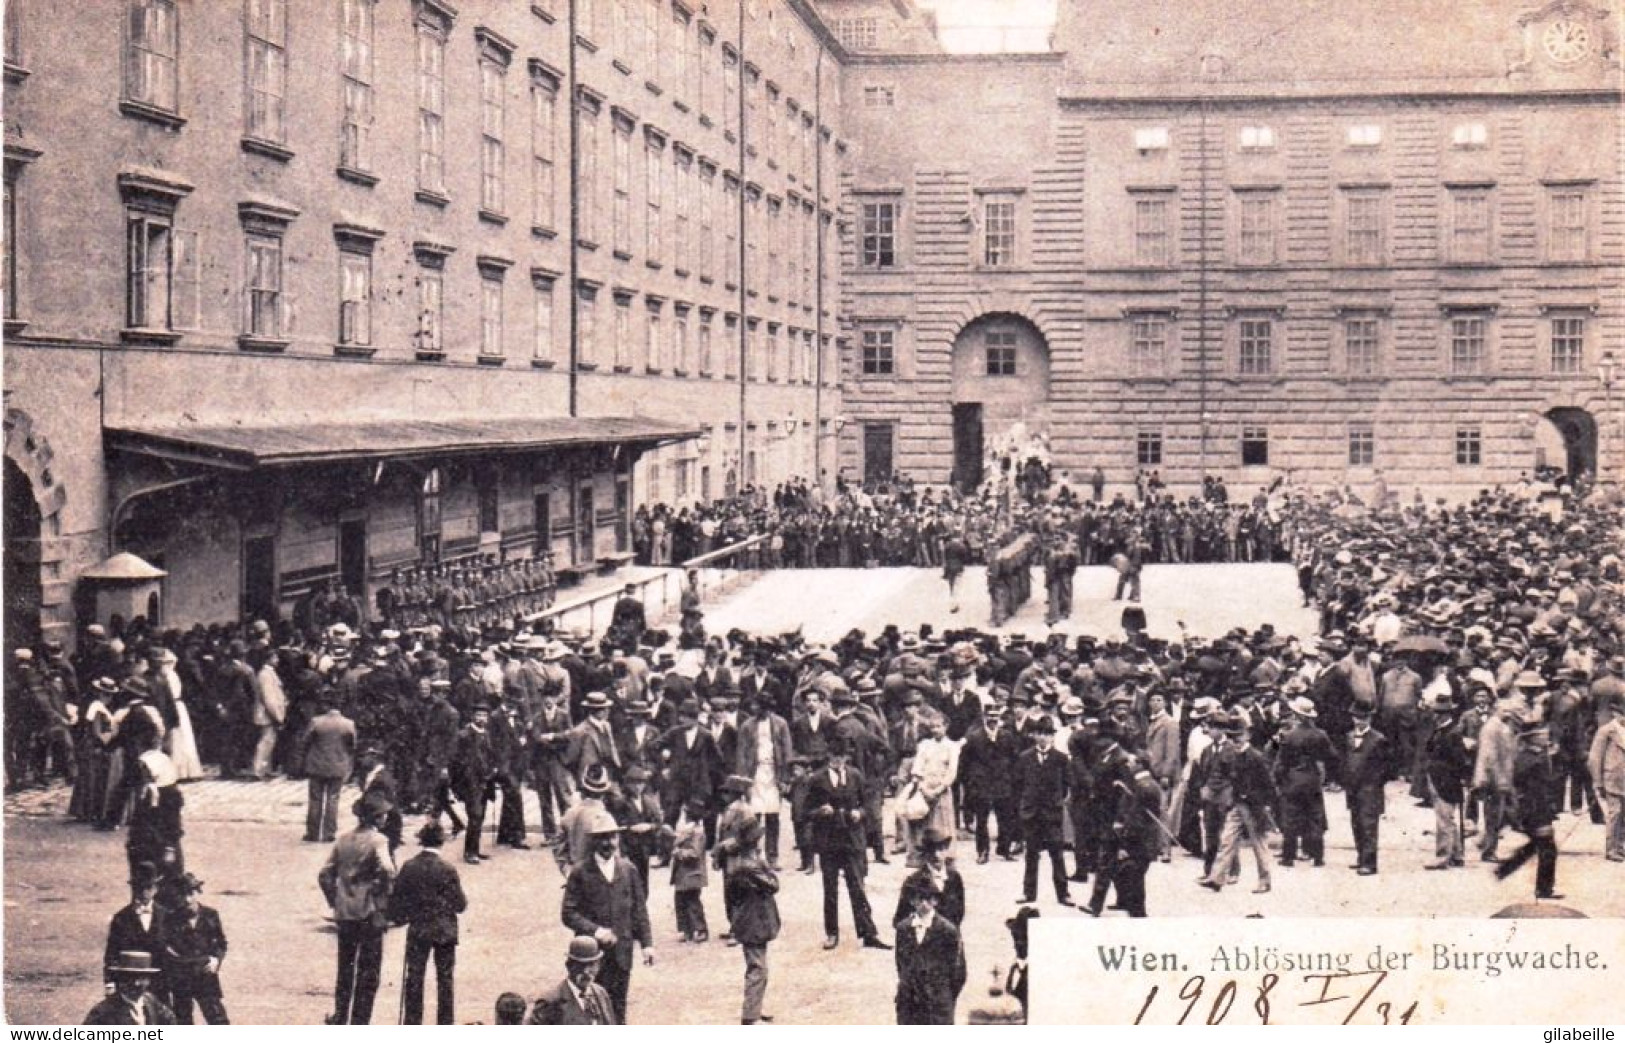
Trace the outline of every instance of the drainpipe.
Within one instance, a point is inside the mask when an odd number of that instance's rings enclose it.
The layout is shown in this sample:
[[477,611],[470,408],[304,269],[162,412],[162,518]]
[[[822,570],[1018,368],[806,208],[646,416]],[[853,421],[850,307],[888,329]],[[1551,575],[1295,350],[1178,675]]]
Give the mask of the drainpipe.
[[815,165],[814,205],[815,271],[815,410],[813,422],[814,457],[814,484],[822,489],[824,476],[822,421],[825,354],[823,346],[824,312],[824,241],[822,207],[823,192],[822,135],[822,75],[825,53],[823,42],[820,37],[815,68],[815,93],[813,142]]
[[579,100],[577,96],[577,0],[569,0],[567,15],[568,58],[566,76],[566,102],[569,107],[570,147],[569,179],[570,183],[570,204],[567,276],[569,344],[567,387],[568,391],[568,415],[573,418],[579,414],[579,294],[578,289],[579,267],[580,198],[579,115]]
[[747,55],[745,43],[746,33],[745,0],[736,3],[738,50],[738,90],[736,99],[738,136],[737,151],[740,187],[738,195],[738,217],[740,232],[737,242],[739,282],[738,292],[739,312],[739,427],[738,488],[747,484],[748,440],[747,410],[749,321],[747,288],[749,276],[746,265],[748,255],[746,238],[750,231],[747,206],[746,95],[748,84],[746,71]]

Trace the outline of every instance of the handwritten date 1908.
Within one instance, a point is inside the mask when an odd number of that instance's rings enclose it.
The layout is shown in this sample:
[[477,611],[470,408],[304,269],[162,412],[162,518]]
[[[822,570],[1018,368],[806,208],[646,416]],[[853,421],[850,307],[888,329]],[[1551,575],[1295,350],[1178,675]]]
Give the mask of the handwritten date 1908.
[[[1400,1012],[1392,1002],[1375,998],[1390,974],[1381,970],[1301,974],[1302,990],[1290,982],[1283,987],[1279,975],[1267,973],[1257,980],[1251,1006],[1260,1024],[1272,1024],[1272,1013],[1300,1008],[1325,1008],[1321,1016],[1343,1015],[1339,1024],[1350,1025],[1364,1009],[1379,1020],[1378,1024],[1411,1025],[1420,1001],[1413,1001]],[[1242,988],[1235,979],[1222,981],[1207,1005],[1205,1025],[1222,1025],[1230,1014]],[[1185,980],[1177,995],[1178,1000],[1185,1001],[1175,1024],[1184,1026],[1203,999],[1209,983],[1204,975],[1193,975]],[[1161,986],[1152,985],[1134,1021],[1135,1025],[1143,1024],[1156,1003]],[[1287,1016],[1286,1023],[1295,1023],[1297,1019]]]

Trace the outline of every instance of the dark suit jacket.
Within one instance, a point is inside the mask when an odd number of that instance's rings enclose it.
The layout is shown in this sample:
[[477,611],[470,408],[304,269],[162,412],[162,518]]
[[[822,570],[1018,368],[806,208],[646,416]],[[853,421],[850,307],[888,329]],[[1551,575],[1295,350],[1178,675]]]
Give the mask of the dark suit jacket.
[[464,728],[457,738],[456,750],[450,772],[451,787],[463,802],[482,799],[487,782],[492,778],[495,770],[495,760],[490,731],[477,731],[470,725]]
[[[652,771],[660,768],[659,755],[660,743],[664,736],[663,730],[651,723],[634,720],[630,725],[620,730],[616,735],[616,739],[622,763],[629,766],[635,763],[641,763]],[[637,724],[643,724],[644,731],[641,741],[635,732]]]
[[776,898],[779,887],[778,878],[758,855],[738,859],[728,870],[725,879],[725,902],[733,936],[741,945],[766,945],[778,936],[781,924]]
[[977,723],[965,736],[959,762],[959,778],[963,785],[967,803],[974,801],[1001,801],[1013,796],[1015,770],[1021,744],[1012,728],[1000,725],[996,738],[990,738],[984,723]]
[[163,967],[166,985],[172,990],[183,991],[200,998],[220,998],[221,990],[217,974],[208,973],[207,962],[211,958],[223,961],[227,952],[227,942],[218,913],[212,908],[201,905],[195,918],[187,919],[183,911],[166,914],[159,943],[160,949],[153,954]]
[[814,729],[810,716],[804,714],[793,721],[791,725],[791,736],[792,748],[795,754],[804,755],[812,753],[816,749],[824,749],[834,734],[834,718],[826,713],[819,718],[818,726]]
[[663,740],[663,748],[669,753],[662,797],[663,806],[668,809],[683,807],[690,799],[709,803],[721,779],[724,768],[712,735],[704,728],[699,728],[692,748],[688,745],[686,729],[679,726],[668,731]]
[[573,730],[565,756],[565,763],[580,779],[594,765],[602,764],[612,778],[618,778],[623,764],[618,759],[618,751],[613,731],[607,734],[591,720],[585,720]]
[[459,940],[458,915],[466,910],[467,902],[457,869],[434,852],[424,851],[403,864],[398,872],[389,902],[388,919],[395,924],[408,924],[408,938],[431,943],[455,943]]
[[120,953],[128,951],[146,952],[158,960],[162,951],[161,944],[164,927],[165,911],[155,903],[150,921],[151,928],[143,928],[132,906],[127,905],[114,914],[110,923],[104,954],[104,982],[111,983],[114,979],[107,969],[116,964]]
[[607,927],[617,935],[616,944],[606,952],[605,958],[615,960],[623,969],[633,966],[634,941],[647,949],[652,948],[652,935],[643,880],[634,866],[624,858],[617,856],[613,883],[605,879],[593,856],[572,870],[566,884],[561,913],[562,923],[578,935],[592,935],[601,928]]
[[[529,1018],[529,1024],[535,1025],[570,1026],[584,1026],[596,1023],[587,1014],[568,981],[561,981],[558,985],[546,992],[536,1000]],[[612,1000],[603,986],[593,983],[588,990],[596,999],[598,1007],[608,1024],[618,1024]]]
[[[861,817],[854,822],[850,813],[855,811],[861,813],[864,806],[864,776],[857,770],[848,766],[842,785],[837,786],[828,767],[809,776],[805,806],[811,818],[811,846],[815,852],[834,855],[854,853],[864,850],[865,827]],[[826,804],[832,809],[828,815],[821,812]]]
[[1022,823],[1024,839],[1029,843],[1058,843],[1062,841],[1062,808],[1067,796],[1067,757],[1054,749],[1040,762],[1037,747],[1022,753],[1017,762],[1018,815]]
[[905,921],[896,931],[895,958],[898,975],[896,1007],[899,1024],[953,1024],[957,998],[965,983],[967,971],[963,946],[959,931],[940,914],[934,917],[921,944],[910,921]]
[[1392,775],[1391,742],[1377,729],[1370,729],[1361,740],[1357,740],[1353,732],[1349,734],[1344,759],[1343,781],[1345,792],[1352,795],[1358,792],[1374,791],[1380,801],[1383,786]]
[[[128,1005],[117,994],[105,997],[86,1016],[84,1025],[133,1025],[137,1023]],[[144,1023],[148,1025],[171,1025],[176,1023],[174,1015],[168,1007],[148,992],[139,1002],[145,1007]]]

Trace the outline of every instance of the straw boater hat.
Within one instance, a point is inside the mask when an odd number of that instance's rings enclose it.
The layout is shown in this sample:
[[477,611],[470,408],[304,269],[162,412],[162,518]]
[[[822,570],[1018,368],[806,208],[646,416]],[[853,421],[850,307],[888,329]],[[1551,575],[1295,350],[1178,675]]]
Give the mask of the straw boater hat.
[[1288,705],[1291,712],[1295,715],[1308,720],[1315,720],[1318,715],[1314,702],[1307,697],[1302,696],[1291,699]]
[[140,977],[153,977],[159,972],[151,953],[129,950],[120,952],[113,965],[107,969],[115,976]]

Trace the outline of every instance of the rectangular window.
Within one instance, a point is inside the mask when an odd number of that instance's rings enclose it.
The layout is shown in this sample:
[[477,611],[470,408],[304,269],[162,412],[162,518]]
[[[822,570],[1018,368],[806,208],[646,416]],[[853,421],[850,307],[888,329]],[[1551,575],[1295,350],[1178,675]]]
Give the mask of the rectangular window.
[[630,327],[632,319],[631,307],[632,301],[630,296],[617,295],[615,302],[616,306],[615,317],[615,334],[612,357],[613,365],[617,371],[627,371],[630,367],[631,331]]
[[[4,171],[3,190],[3,233],[0,237],[0,245],[4,252],[4,318],[15,319],[20,315],[18,294],[19,286],[17,256],[18,218],[19,214],[18,195],[19,186],[17,173],[13,164],[7,163]],[[7,12],[15,17],[15,8]]]
[[693,156],[673,149],[674,164],[672,169],[673,183],[672,189],[674,218],[673,266],[680,273],[685,273],[692,268],[692,251],[693,247],[690,224],[690,188]]
[[1276,262],[1276,196],[1270,192],[1246,192],[1239,195],[1240,236],[1238,261],[1244,265],[1270,265]]
[[1583,372],[1585,357],[1585,318],[1580,316],[1558,316],[1551,319],[1551,359],[1552,373],[1575,374]]
[[245,335],[253,338],[277,340],[285,336],[283,285],[283,254],[281,237],[258,233],[248,235],[246,242],[247,261]]
[[1136,464],[1142,467],[1154,467],[1161,466],[1163,462],[1163,436],[1160,430],[1141,430],[1136,433]]
[[1245,319],[1239,323],[1239,372],[1243,375],[1266,375],[1272,372],[1272,345],[1273,323],[1271,319]]
[[420,22],[417,26],[418,123],[418,188],[438,195],[444,192],[444,117],[445,101],[444,65],[446,40],[441,28]]
[[1385,242],[1385,215],[1384,196],[1380,190],[1357,190],[1348,192],[1345,197],[1345,241],[1346,261],[1351,264],[1380,264],[1384,262]]
[[578,294],[577,335],[578,341],[578,358],[583,367],[595,366],[598,358],[598,345],[596,311],[597,293],[583,288]]
[[738,238],[739,215],[738,210],[738,184],[730,178],[725,180],[723,224],[724,232],[723,254],[725,283],[729,289],[737,286],[739,261]]
[[662,237],[663,225],[662,216],[664,160],[664,144],[652,138],[646,141],[645,195],[647,208],[646,229],[646,255],[649,260],[659,262],[662,256]]
[[1016,201],[1007,199],[989,199],[984,204],[984,233],[985,239],[984,262],[989,267],[1009,266],[1015,263],[1016,234]]
[[553,282],[550,278],[533,280],[533,358],[539,361],[552,362],[554,353],[554,329]]
[[1482,462],[1482,433],[1479,425],[1467,425],[1456,428],[1454,441],[1455,461],[1458,466],[1479,466]]
[[1358,376],[1371,376],[1379,372],[1379,324],[1377,319],[1368,317],[1346,318],[1343,323],[1346,370],[1348,374]]
[[892,109],[895,104],[895,91],[893,87],[886,85],[866,85],[863,90],[863,106],[867,109]]
[[124,89],[126,100],[172,113],[178,112],[178,59],[179,39],[178,12],[174,0],[132,0],[128,9],[129,18]]
[[551,82],[538,77],[533,80],[531,90],[531,152],[532,226],[539,229],[550,230],[555,228],[555,210],[556,180],[554,159],[555,151],[555,120],[557,89]]
[[480,315],[481,323],[480,354],[488,358],[498,358],[504,356],[503,317],[503,281],[499,276],[481,275]]
[[598,110],[583,99],[577,108],[580,156],[579,161],[579,190],[582,203],[579,209],[578,228],[580,238],[590,243],[598,243],[597,217],[601,203],[599,182],[598,129]]
[[1241,128],[1239,144],[1242,150],[1269,150],[1275,148],[1276,140],[1274,129],[1266,125],[1259,126],[1245,126]]
[[1347,435],[1347,455],[1348,465],[1352,467],[1369,467],[1374,465],[1374,430],[1372,424],[1363,422],[1349,424]]
[[862,375],[868,376],[891,375],[895,373],[895,354],[894,331],[883,329],[867,329],[862,331],[861,352]]
[[1131,319],[1130,368],[1132,375],[1139,377],[1159,377],[1165,375],[1167,360],[1168,320],[1164,315],[1144,314],[1135,316]]
[[1548,190],[1548,259],[1557,262],[1584,261],[1588,259],[1588,209],[1586,192],[1582,189],[1567,186]]
[[878,19],[873,17],[839,18],[835,23],[836,36],[840,43],[849,50],[872,50],[877,46],[878,34]]
[[660,312],[651,306],[647,314],[644,351],[646,369],[651,372],[658,372],[664,368],[664,343],[662,333]]
[[1452,134],[1452,144],[1457,148],[1482,148],[1487,145],[1488,133],[1487,125],[1482,122],[1467,122],[1455,125]]
[[500,531],[499,519],[500,515],[500,472],[494,467],[477,472],[477,519],[480,533],[496,533]]
[[1490,259],[1491,236],[1491,202],[1489,190],[1481,188],[1451,189],[1451,260],[1458,262],[1482,262]]
[[1453,316],[1450,321],[1451,348],[1450,371],[1452,375],[1483,375],[1486,366],[1487,316],[1473,314]]
[[878,201],[861,203],[861,265],[866,268],[891,268],[897,266],[897,231],[898,203],[890,201]]
[[689,84],[688,65],[691,42],[690,20],[674,9],[672,13],[674,43],[670,49],[672,66],[671,70],[670,85],[675,100],[682,100],[683,95],[688,92]]
[[1374,148],[1381,145],[1383,137],[1383,131],[1381,126],[1376,124],[1359,124],[1349,126],[1347,132],[1347,143],[1350,148]]
[[1241,438],[1241,461],[1244,466],[1267,466],[1269,462],[1269,444],[1267,427],[1248,426],[1243,428]]
[[373,121],[374,100],[373,71],[374,0],[343,0],[341,50],[343,103],[340,166],[353,171],[369,171],[371,167],[370,137]]
[[699,375],[707,377],[711,376],[715,371],[714,364],[712,334],[712,324],[710,320],[702,317],[698,333]]
[[1170,234],[1169,223],[1170,199],[1166,194],[1142,195],[1132,197],[1134,209],[1134,260],[1137,265],[1155,267],[1167,266],[1170,262]]
[[340,251],[340,289],[339,344],[349,346],[366,346],[371,344],[371,291],[372,273],[371,256],[364,253]]
[[248,0],[248,70],[246,80],[248,85],[247,136],[264,141],[281,144],[285,139],[284,103],[287,59],[286,48],[287,0]]
[[1014,330],[989,330],[985,336],[985,373],[989,376],[1017,376],[1017,360],[1016,335]]
[[614,166],[614,205],[612,213],[612,242],[614,250],[625,255],[631,255],[631,234],[632,124],[616,120],[613,130]]
[[723,105],[725,134],[736,134],[738,129],[739,62],[737,54],[730,49],[724,48],[724,92]]
[[[173,246],[172,223],[170,217],[132,211],[127,220],[128,240],[127,326],[135,329],[168,330],[172,328],[172,294]],[[7,240],[10,249],[10,229],[8,225]]]
[[420,266],[417,279],[418,315],[415,350],[420,355],[439,355],[444,353],[443,332],[443,306],[444,292],[443,271],[436,267]]
[[1170,146],[1170,133],[1168,127],[1148,127],[1134,129],[1134,147],[1141,152],[1167,150]]
[[691,372],[690,340],[689,335],[689,322],[686,310],[679,310],[674,315],[672,345],[672,364],[675,371],[685,374]]
[[480,60],[479,67],[481,102],[481,209],[491,214],[502,214],[504,209],[504,186],[505,152],[504,141],[506,70],[502,64],[489,60]]
[[700,217],[698,270],[702,280],[711,280],[714,276],[715,231],[714,224],[714,213],[715,173],[710,167],[702,165],[700,176]]

